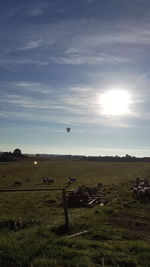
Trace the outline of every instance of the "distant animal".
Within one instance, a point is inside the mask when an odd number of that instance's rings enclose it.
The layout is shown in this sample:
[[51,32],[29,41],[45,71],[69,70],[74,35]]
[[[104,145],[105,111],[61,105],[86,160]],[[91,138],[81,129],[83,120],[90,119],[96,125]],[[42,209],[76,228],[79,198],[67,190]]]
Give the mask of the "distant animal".
[[26,179],[26,182],[31,182],[31,177],[30,177]]
[[43,183],[46,183],[47,181],[47,177],[43,177],[42,180],[43,178]]
[[76,178],[72,178],[69,176],[67,183],[67,185],[69,185],[73,183],[74,182],[76,182]]
[[133,198],[136,199],[137,199],[138,193],[138,189],[139,188],[135,187],[133,189]]
[[150,186],[148,186],[146,194],[147,200],[149,203],[150,201]]
[[149,183],[147,179],[144,179],[144,183],[147,188],[149,185]]
[[18,186],[23,184],[19,181],[15,181],[14,184],[14,186]]
[[144,188],[138,188],[137,198],[140,202],[144,202],[146,198],[145,195],[146,197],[146,193]]
[[145,186],[144,191],[144,200],[147,201],[148,201],[149,189],[149,188]]
[[54,179],[52,178],[47,177],[43,177],[43,183],[47,184],[54,183]]
[[73,178],[69,177],[69,180],[72,182],[76,182],[76,178]]
[[147,178],[141,179],[138,177],[136,178],[135,179],[135,186],[132,188],[133,198],[140,201],[141,202],[150,202],[150,186],[149,182]]
[[52,178],[47,177],[47,183],[54,183],[54,179]]
[[144,188],[145,186],[144,180],[143,182],[142,180],[139,184],[140,187]]

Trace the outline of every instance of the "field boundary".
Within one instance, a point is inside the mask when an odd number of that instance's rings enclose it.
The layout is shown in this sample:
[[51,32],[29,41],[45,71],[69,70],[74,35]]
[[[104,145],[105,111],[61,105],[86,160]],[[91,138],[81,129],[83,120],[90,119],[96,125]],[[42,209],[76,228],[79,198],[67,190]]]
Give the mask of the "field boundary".
[[7,192],[31,192],[36,191],[34,192],[39,191],[62,191],[63,200],[64,214],[65,220],[65,224],[66,232],[69,232],[69,221],[68,212],[66,198],[66,189],[64,188],[31,188],[27,189],[0,189],[0,193]]

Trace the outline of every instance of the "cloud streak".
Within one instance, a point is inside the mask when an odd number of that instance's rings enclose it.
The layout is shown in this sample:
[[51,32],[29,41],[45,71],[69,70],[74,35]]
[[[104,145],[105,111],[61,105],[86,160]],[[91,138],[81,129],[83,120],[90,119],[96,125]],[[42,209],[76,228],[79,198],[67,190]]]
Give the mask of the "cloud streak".
[[[101,107],[98,102],[98,98],[97,96],[100,92],[100,88],[95,88],[84,86],[69,87],[67,92],[62,92],[58,91],[58,93],[54,95],[54,93],[52,89],[45,85],[33,83],[21,82],[13,82],[8,84],[9,86],[13,85],[15,89],[17,87],[21,89],[20,94],[1,93],[0,97],[1,109],[1,117],[6,118],[22,119],[27,120],[43,122],[68,123],[74,124],[87,123],[92,125],[94,123],[99,123],[106,126],[108,125],[112,127],[132,127],[132,120],[128,118],[136,118],[140,117],[139,115],[134,113],[134,111],[124,118],[120,117],[117,118],[112,116],[104,116],[101,111]],[[28,93],[32,91],[38,94],[36,98],[28,94]],[[46,97],[40,98],[39,93]],[[146,112],[144,109],[141,113]]]
[[[34,64],[40,66],[48,65],[51,63],[73,65],[80,65],[84,64],[91,65],[107,64],[112,63],[116,64],[134,62],[140,59],[140,56],[146,54],[150,40],[150,35],[149,24],[141,24],[140,26],[130,25],[130,27],[116,24],[113,28],[108,24],[102,26],[95,21],[86,21],[86,28],[83,20],[79,21],[75,20],[65,21],[62,23],[46,23],[43,25],[39,25],[32,27],[26,26],[23,32],[20,26],[16,29],[11,26],[14,33],[14,41],[10,43],[9,36],[12,34],[6,25],[2,34],[3,43],[0,47],[6,55],[1,54],[1,67],[8,67],[12,68],[16,65],[30,65]],[[35,56],[40,54],[40,60],[37,60]],[[31,50],[36,51],[34,55],[30,53]],[[5,34],[3,34],[5,30],[7,33],[7,39]],[[20,37],[18,42],[18,36]]]

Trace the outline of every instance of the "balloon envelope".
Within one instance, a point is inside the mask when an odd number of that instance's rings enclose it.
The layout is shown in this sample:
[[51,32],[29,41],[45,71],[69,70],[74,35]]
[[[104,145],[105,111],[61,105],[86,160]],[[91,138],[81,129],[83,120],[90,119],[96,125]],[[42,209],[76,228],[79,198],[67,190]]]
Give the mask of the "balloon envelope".
[[67,132],[69,133],[71,130],[71,128],[66,128]]

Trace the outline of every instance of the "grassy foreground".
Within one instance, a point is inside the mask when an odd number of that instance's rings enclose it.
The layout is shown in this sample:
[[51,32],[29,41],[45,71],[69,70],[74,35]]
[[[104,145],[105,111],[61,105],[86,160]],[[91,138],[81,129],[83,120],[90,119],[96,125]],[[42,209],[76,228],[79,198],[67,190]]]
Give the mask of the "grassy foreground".
[[[64,231],[64,217],[62,205],[62,193],[58,191],[42,192],[30,192],[0,193],[0,266],[29,266],[33,267],[38,266],[66,267],[87,266],[91,267],[98,266],[150,266],[150,203],[139,203],[133,199],[131,189],[135,177],[147,178],[150,177],[150,163],[108,163],[65,159],[63,160],[39,160],[37,166],[33,165],[33,160],[27,160],[0,164],[0,188],[23,188],[64,187],[69,176],[77,178],[77,182],[70,187],[73,188],[83,184],[89,186],[97,186],[97,182],[102,182],[104,185],[101,191],[102,195],[107,202],[104,206],[96,205],[91,208],[79,208],[69,209],[70,230],[70,234],[79,232],[83,230],[88,230],[88,234],[71,239],[68,239]],[[44,176],[53,177],[56,182],[52,185],[43,185],[42,178]],[[19,181],[23,184],[17,187],[13,186],[15,181]],[[28,177],[32,178],[31,182],[27,182]]]

